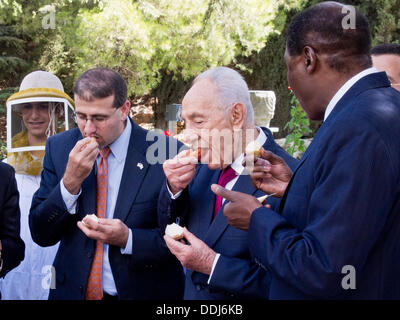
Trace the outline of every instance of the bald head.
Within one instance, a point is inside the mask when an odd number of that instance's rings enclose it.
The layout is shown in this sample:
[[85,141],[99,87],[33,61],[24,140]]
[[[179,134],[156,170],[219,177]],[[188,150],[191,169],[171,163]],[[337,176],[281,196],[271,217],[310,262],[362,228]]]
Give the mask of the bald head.
[[[294,56],[300,55],[306,46],[312,47],[317,54],[326,54],[326,62],[330,68],[339,72],[350,73],[355,69],[364,69],[371,66],[371,59],[370,55],[371,39],[368,22],[364,16],[358,11],[349,11],[348,6],[335,2],[330,1],[320,3],[300,13],[293,19],[288,31],[287,48],[289,55]],[[355,28],[349,28],[346,24],[347,20],[354,18]]]

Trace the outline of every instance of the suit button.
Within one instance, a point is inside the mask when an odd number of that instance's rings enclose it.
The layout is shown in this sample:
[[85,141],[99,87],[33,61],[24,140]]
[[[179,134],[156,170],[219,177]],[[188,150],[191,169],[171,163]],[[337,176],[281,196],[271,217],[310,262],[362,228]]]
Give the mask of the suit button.
[[197,283],[196,287],[195,287],[197,291],[200,291],[201,290],[201,286],[198,284]]

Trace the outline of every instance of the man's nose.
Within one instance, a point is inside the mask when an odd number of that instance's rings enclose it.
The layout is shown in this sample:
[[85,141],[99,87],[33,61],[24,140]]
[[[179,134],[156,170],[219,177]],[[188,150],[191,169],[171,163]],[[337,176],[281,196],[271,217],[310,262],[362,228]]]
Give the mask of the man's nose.
[[96,127],[91,120],[92,119],[88,119],[86,122],[84,129],[85,136],[89,136],[96,132]]

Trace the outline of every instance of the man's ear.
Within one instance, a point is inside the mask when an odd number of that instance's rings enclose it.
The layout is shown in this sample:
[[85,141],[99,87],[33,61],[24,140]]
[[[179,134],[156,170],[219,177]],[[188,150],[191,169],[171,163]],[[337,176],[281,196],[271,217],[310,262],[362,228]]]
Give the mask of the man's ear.
[[245,120],[246,108],[244,104],[240,102],[233,104],[229,113],[229,117],[231,124],[234,129],[241,129],[243,126]]
[[129,117],[129,113],[131,105],[129,100],[126,100],[123,106],[121,106],[121,110],[124,118],[122,119],[125,120],[128,115]]
[[315,51],[312,47],[308,46],[305,46],[303,49],[304,65],[307,73],[312,74],[316,69],[318,61],[318,57]]

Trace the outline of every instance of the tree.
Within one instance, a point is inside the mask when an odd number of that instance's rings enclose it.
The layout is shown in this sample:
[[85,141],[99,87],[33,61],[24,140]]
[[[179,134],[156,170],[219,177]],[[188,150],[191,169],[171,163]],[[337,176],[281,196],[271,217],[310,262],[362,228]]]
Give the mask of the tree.
[[82,5],[71,18],[69,6],[56,5],[57,27],[44,51],[39,64],[51,69],[61,77],[65,73],[69,74],[66,78],[75,80],[84,70],[97,66],[111,67],[121,73],[127,81],[129,94],[136,97],[150,92],[157,94],[156,126],[161,128],[166,126],[162,115],[166,103],[177,102],[169,100],[172,88],[179,91],[177,83],[186,84],[191,78],[207,68],[218,65],[235,64],[235,58],[239,53],[246,55],[258,50],[263,46],[267,35],[274,29],[270,22],[277,2],[261,0],[249,0],[245,2],[238,0],[186,0],[178,1],[144,0],[135,1],[127,0],[104,0],[96,2],[93,6]]
[[20,12],[20,8],[15,1],[0,1],[0,70],[0,88],[10,86],[16,85],[16,80],[21,73],[25,71],[28,66],[27,57],[27,40],[30,38],[24,33],[19,31],[13,26],[14,20]]

